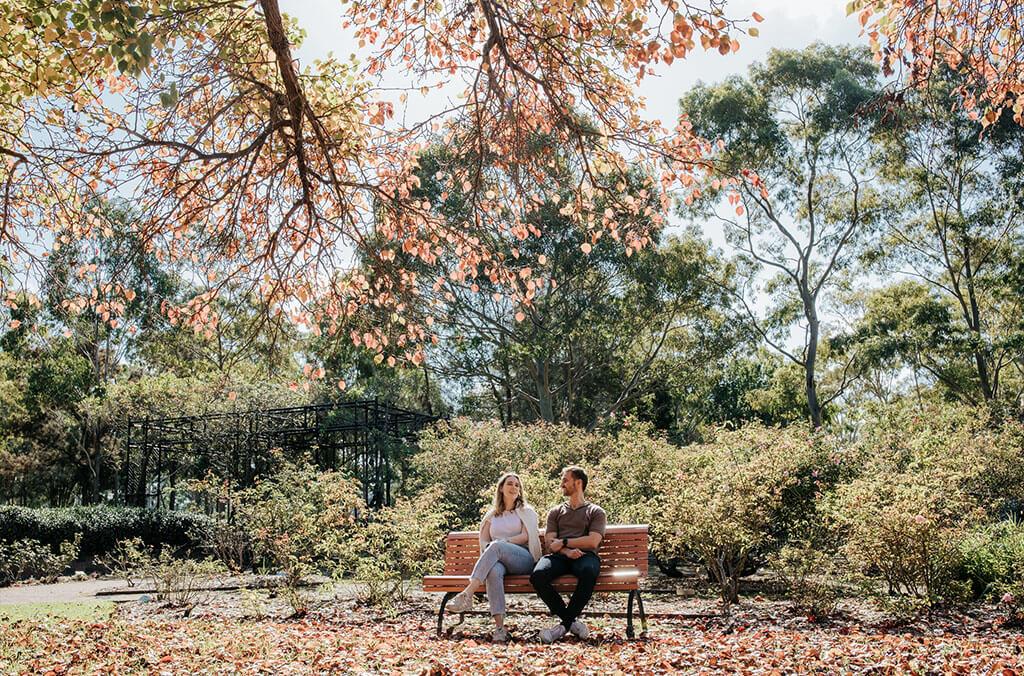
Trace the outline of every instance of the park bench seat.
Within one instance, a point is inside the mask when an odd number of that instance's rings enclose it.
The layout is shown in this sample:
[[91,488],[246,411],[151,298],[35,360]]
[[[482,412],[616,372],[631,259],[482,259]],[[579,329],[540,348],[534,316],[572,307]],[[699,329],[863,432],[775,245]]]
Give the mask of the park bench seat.
[[[639,581],[648,574],[648,525],[608,525],[598,551],[601,564],[595,592],[628,592],[627,615],[627,636],[633,638],[633,608],[636,601],[643,632],[646,631],[646,618],[639,589]],[[449,600],[467,585],[474,565],[480,554],[478,531],[449,532],[445,542],[445,566],[443,575],[427,576],[423,578],[423,590],[427,592],[444,592],[438,615],[437,633],[442,634],[445,607]],[[504,580],[505,594],[535,593],[527,575],[507,575]],[[572,592],[576,585],[576,577],[567,574],[555,580],[555,589],[563,593]],[[543,530],[540,537],[543,544]]]

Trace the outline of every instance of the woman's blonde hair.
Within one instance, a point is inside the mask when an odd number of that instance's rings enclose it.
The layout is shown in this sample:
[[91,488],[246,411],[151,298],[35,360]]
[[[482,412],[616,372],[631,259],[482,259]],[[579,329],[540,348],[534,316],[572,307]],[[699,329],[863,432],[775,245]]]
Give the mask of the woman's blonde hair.
[[495,515],[500,515],[505,511],[502,490],[505,483],[509,478],[514,478],[519,482],[520,488],[520,493],[513,506],[513,510],[518,509],[526,504],[523,489],[523,483],[520,477],[514,472],[506,472],[498,479],[495,489],[495,495],[493,505],[493,510]]

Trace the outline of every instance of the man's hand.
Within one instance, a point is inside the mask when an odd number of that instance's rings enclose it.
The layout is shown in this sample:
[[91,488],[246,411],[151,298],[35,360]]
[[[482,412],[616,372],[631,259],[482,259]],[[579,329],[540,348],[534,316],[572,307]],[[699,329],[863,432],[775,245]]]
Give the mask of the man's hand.
[[581,550],[574,548],[566,548],[563,554],[568,558],[573,559],[577,559],[583,556],[584,554]]
[[549,550],[553,553],[557,553],[565,548],[561,540],[556,538],[551,541],[549,545]]

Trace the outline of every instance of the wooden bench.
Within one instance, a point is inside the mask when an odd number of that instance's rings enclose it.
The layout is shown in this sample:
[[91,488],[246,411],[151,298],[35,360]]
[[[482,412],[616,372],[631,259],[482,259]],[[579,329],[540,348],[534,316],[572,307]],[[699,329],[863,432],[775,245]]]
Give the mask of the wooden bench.
[[[633,613],[635,599],[643,632],[648,630],[638,582],[648,573],[648,525],[608,525],[598,551],[602,563],[594,592],[628,592],[626,635],[630,638],[634,638]],[[437,619],[437,634],[442,635],[445,608],[450,599],[467,586],[472,569],[480,554],[478,531],[448,533],[445,544],[445,566],[443,575],[423,577],[423,590],[429,592],[444,592]],[[527,575],[507,575],[504,579],[505,594],[536,593]],[[570,574],[555,579],[554,586],[560,592],[572,592],[575,588],[577,579]],[[464,618],[464,613],[460,613],[460,624]]]

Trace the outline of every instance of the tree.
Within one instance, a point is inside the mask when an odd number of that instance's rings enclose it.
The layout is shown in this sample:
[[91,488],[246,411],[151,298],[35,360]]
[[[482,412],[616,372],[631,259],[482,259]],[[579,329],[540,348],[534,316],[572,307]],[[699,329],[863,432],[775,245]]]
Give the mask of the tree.
[[[842,352],[856,352],[857,370],[865,375],[876,374],[872,380],[879,384],[873,391],[875,399],[885,402],[900,392],[897,375],[909,368],[913,393],[919,401],[923,400],[923,392],[933,382],[940,384],[945,391],[955,397],[966,398],[976,391],[976,384],[972,382],[971,370],[963,355],[969,352],[969,344],[956,329],[955,312],[950,303],[938,297],[936,291],[920,281],[907,279],[863,293],[861,316],[849,332],[835,337],[832,342],[833,347]],[[886,387],[881,386],[882,373],[892,374]]]
[[[1015,123],[990,126],[988,131],[959,108],[949,109],[949,97],[963,79],[947,71],[945,79],[935,78],[924,87],[894,101],[879,135],[887,190],[896,209],[881,239],[866,255],[883,276],[899,275],[921,281],[937,296],[929,302],[948,302],[949,316],[940,320],[942,333],[958,346],[959,355],[934,356],[948,365],[929,369],[955,396],[969,403],[990,402],[999,398],[1003,374],[1019,370],[1024,336],[1020,332],[1021,296],[1013,291],[1012,268],[1024,252],[1024,232],[1019,225],[1024,206],[1018,166],[1024,147],[1024,133]],[[947,373],[954,363],[965,379]],[[920,365],[932,363],[931,356],[913,360]]]
[[982,2],[977,0],[925,0],[916,3],[898,0],[853,0],[847,4],[847,14],[857,14],[886,75],[904,67],[910,70],[903,79],[912,87],[927,87],[934,77],[944,78],[944,71],[950,68],[962,76],[953,93],[959,97],[968,115],[985,127],[997,123],[1005,109],[1011,109],[1015,122],[1024,125],[1024,14],[1017,0]]
[[72,338],[76,349],[91,365],[95,386],[101,388],[109,382],[128,358],[140,349],[141,335],[157,328],[162,322],[160,307],[162,300],[175,297],[178,283],[133,234],[131,224],[137,218],[128,205],[121,203],[105,203],[97,207],[105,222],[104,231],[81,237],[51,251],[46,261],[41,295],[46,312],[41,319],[53,333]]
[[[830,392],[819,392],[819,346],[822,339],[821,306],[840,275],[856,260],[854,254],[880,215],[881,202],[873,183],[870,133],[872,122],[865,109],[878,93],[877,73],[865,50],[814,45],[803,51],[773,51],[765,64],[752,66],[748,78],[733,77],[718,85],[699,85],[679,102],[698,134],[725,142],[716,159],[717,172],[705,199],[695,202],[696,212],[721,219],[730,242],[736,247],[746,283],[737,295],[754,330],[773,348],[802,369],[809,419],[815,429],[823,423],[823,407],[843,393],[845,378]],[[750,305],[757,296],[770,296],[774,306],[761,316]],[[786,347],[791,328],[798,320],[803,337],[798,350]],[[722,215],[718,201],[722,192],[728,192],[731,213]]]
[[[472,394],[484,393],[488,410],[507,424],[527,420],[565,422],[590,429],[603,417],[629,409],[646,390],[655,362],[686,333],[713,333],[726,271],[705,243],[693,234],[650,249],[623,242],[623,231],[649,228],[658,208],[651,177],[636,169],[624,173],[608,172],[601,180],[603,190],[618,196],[593,202],[605,219],[617,221],[606,238],[603,229],[581,227],[573,218],[572,194],[581,170],[549,138],[535,137],[534,153],[548,157],[547,181],[554,197],[521,215],[508,205],[499,214],[490,245],[500,258],[514,262],[520,271],[518,296],[530,299],[530,307],[522,308],[497,276],[460,277],[457,258],[441,258],[432,269],[416,269],[414,260],[406,264],[421,276],[419,302],[440,339],[427,351],[429,369],[451,381],[462,382]],[[453,226],[473,215],[463,191],[447,192],[443,178],[463,160],[442,147],[422,157],[420,194]],[[517,178],[515,172],[506,173],[485,158],[486,182],[492,193],[506,193]],[[547,233],[543,238],[531,237],[530,231]],[[630,199],[631,193],[643,196],[643,201]],[[534,270],[544,270],[546,277],[540,279]]]
[[[0,25],[0,58],[26,76],[0,89],[6,163],[0,178],[5,196],[0,241],[6,259],[23,261],[39,248],[61,245],[103,226],[101,218],[81,218],[98,199],[117,194],[133,201],[142,217],[133,225],[139,240],[165,260],[188,260],[199,270],[203,288],[192,298],[167,309],[168,316],[201,327],[220,320],[211,299],[232,285],[290,313],[299,324],[326,324],[330,330],[365,308],[390,308],[384,323],[371,326],[377,351],[416,361],[430,330],[402,315],[415,284],[392,263],[397,249],[430,263],[444,250],[459,259],[458,275],[492,274],[514,289],[522,270],[506,268],[488,247],[487,229],[497,202],[486,193],[478,166],[445,178],[449,188],[467,186],[474,218],[452,229],[414,196],[417,159],[427,133],[460,134],[457,149],[478,157],[490,152],[521,177],[508,197],[521,211],[546,199],[543,159],[532,156],[524,140],[538,129],[555,136],[584,169],[573,197],[575,219],[592,219],[601,176],[636,154],[659,176],[658,191],[690,182],[705,148],[683,121],[672,130],[644,120],[632,86],[654,67],[683,57],[698,44],[726,55],[736,49],[746,22],[722,18],[722,0],[709,0],[709,5],[609,2],[554,5],[521,1],[471,4],[358,1],[347,4],[346,24],[374,51],[365,68],[331,57],[302,68],[292,56],[302,31],[282,14],[276,0],[166,0],[108,10],[100,0],[67,0],[57,3],[15,0]],[[462,101],[439,117],[404,126],[392,120],[394,105],[369,80],[395,65],[411,75],[417,88],[468,82]],[[360,248],[378,271],[372,284],[361,274],[346,274],[346,247]],[[648,232],[622,232],[628,244],[649,244]],[[615,221],[597,218],[594,226],[609,228]]]
[[[5,462],[3,493],[29,503],[44,496],[51,504],[96,501],[111,486],[118,453],[115,429],[130,416],[165,416],[205,412],[216,398],[228,407],[257,408],[271,406],[274,399],[290,400],[285,384],[309,391],[295,360],[293,331],[261,313],[253,300],[224,294],[214,300],[232,320],[205,327],[201,333],[169,323],[161,314],[161,305],[181,294],[185,285],[138,242],[131,229],[132,210],[124,204],[102,204],[98,212],[104,214],[107,229],[56,248],[46,257],[41,299],[19,298],[10,311],[11,320],[0,338],[0,400],[11,413],[0,418],[0,454]],[[153,374],[188,373],[190,380],[161,379]],[[251,393],[257,382],[268,386]],[[130,392],[137,401],[126,401],[125,392]]]

